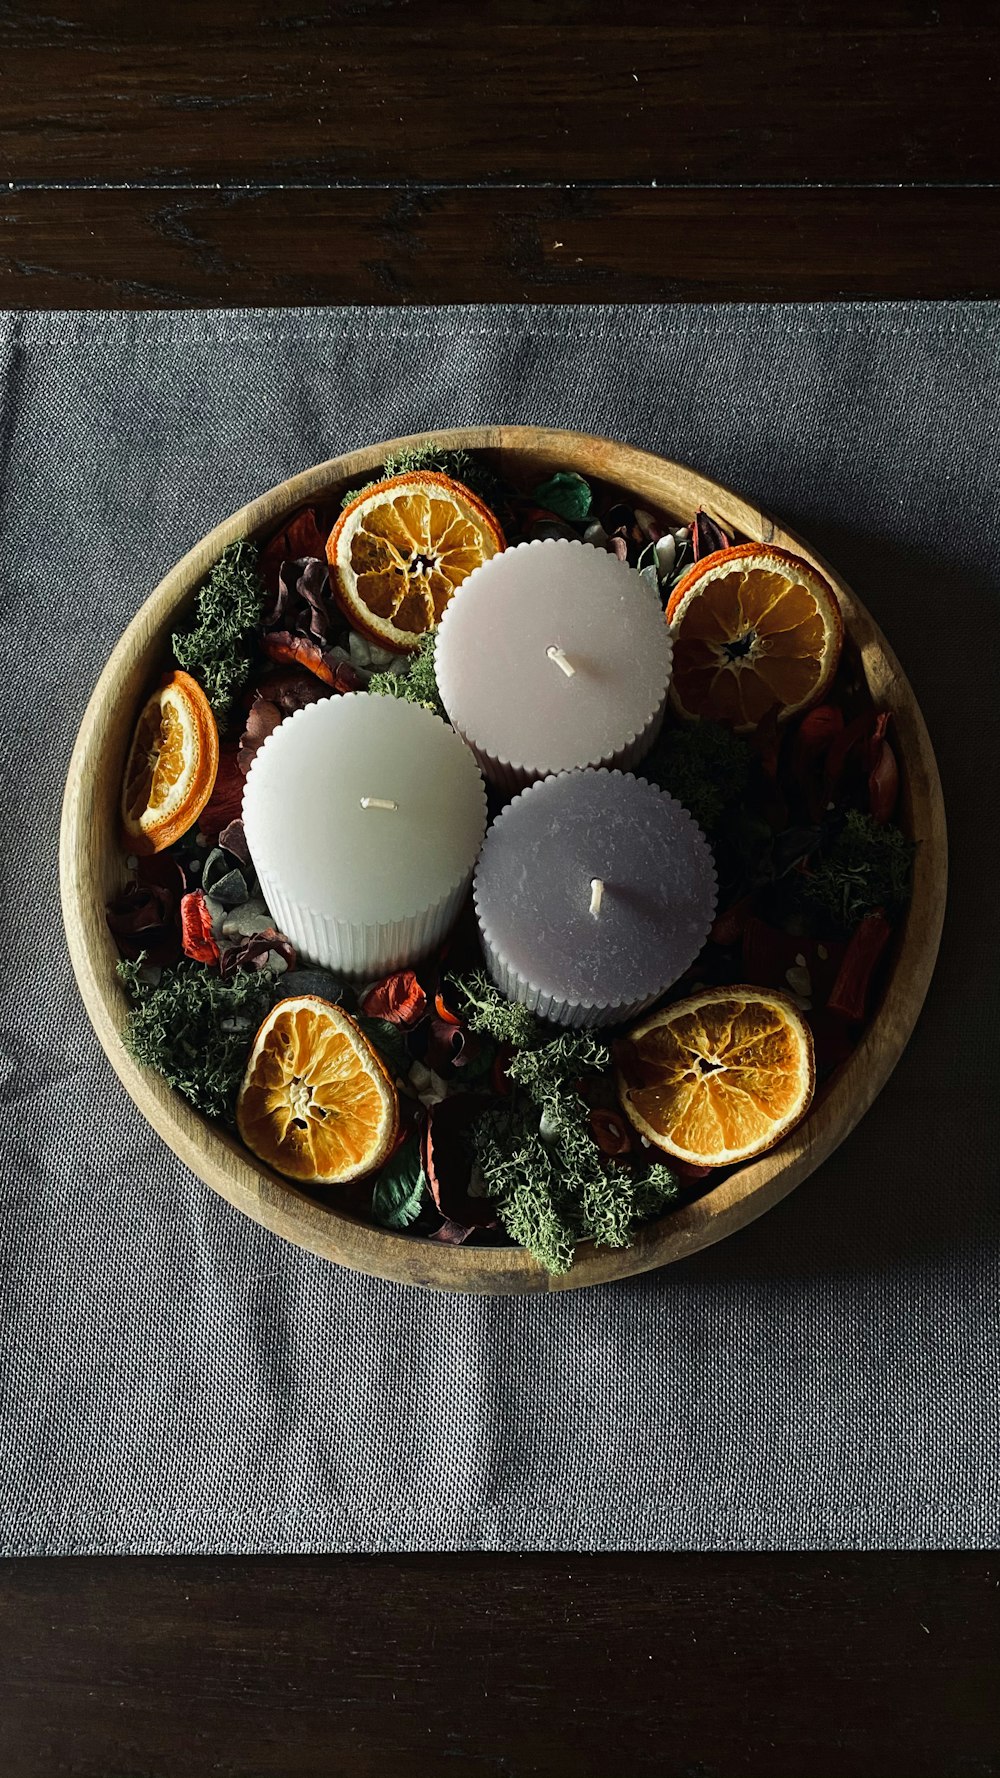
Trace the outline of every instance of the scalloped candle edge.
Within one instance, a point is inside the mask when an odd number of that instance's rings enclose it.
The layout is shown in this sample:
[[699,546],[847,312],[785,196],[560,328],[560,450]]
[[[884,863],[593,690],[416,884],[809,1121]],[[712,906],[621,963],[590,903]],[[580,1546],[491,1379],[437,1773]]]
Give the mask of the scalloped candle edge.
[[[443,895],[412,909],[402,910],[392,922],[368,923],[357,920],[339,920],[297,900],[288,899],[277,884],[270,861],[259,862],[250,852],[268,910],[279,922],[281,931],[311,960],[347,975],[359,976],[388,971],[427,954],[443,938],[459,912],[478,862],[488,825],[487,792],[480,775],[482,825],[476,853],[470,865],[453,880]],[[250,766],[244,785],[242,811],[245,817],[247,799],[258,762],[281,729],[323,707],[330,700],[322,698],[289,714],[263,742]],[[338,702],[371,694],[361,692],[334,694]],[[318,946],[326,946],[328,955],[321,955]],[[369,961],[372,954],[380,959],[373,966]]]
[[[507,961],[499,944],[489,932],[479,901],[479,879],[483,858],[482,848],[474,871],[472,892],[475,915],[491,978],[507,998],[525,1005],[538,1016],[560,1025],[584,1027],[617,1024],[634,1016],[657,1001],[683,973],[683,968],[669,981],[641,997],[610,1003],[599,1003],[559,995],[555,989],[531,982]],[[603,767],[572,768],[573,775],[579,770],[590,770],[624,778],[646,786],[672,803],[695,829],[705,844],[709,859],[712,883],[711,910],[702,940],[689,961],[694,962],[708,938],[718,907],[718,874],[711,848],[703,832],[689,810],[668,792],[636,774]],[[500,812],[491,825],[490,833],[497,829],[521,799],[536,792],[566,772],[550,774],[527,785]]]
[[[662,613],[667,646],[666,669],[661,701],[641,727],[631,732],[614,752],[595,758],[547,767],[494,755],[471,739],[452,714],[441,663],[440,639],[452,611],[470,585],[495,570],[495,565],[518,552],[537,548],[588,549],[607,560],[617,570],[645,585],[635,569],[615,556],[592,545],[569,539],[531,539],[509,547],[478,567],[457,590],[443,612],[437,632],[436,670],[439,694],[453,728],[476,758],[485,776],[500,789],[514,791],[564,771],[574,770],[627,768],[639,763],[656,741],[664,720],[671,686],[673,663],[673,637]],[[659,596],[650,592],[648,597],[659,606]]]

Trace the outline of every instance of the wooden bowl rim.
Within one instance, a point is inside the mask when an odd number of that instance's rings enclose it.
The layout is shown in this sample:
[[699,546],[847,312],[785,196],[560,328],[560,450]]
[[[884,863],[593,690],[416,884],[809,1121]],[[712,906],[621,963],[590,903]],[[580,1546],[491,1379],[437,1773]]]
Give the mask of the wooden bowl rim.
[[[776,1204],[832,1153],[869,1108],[903,1052],[923,1004],[938,950],[947,886],[946,824],[937,765],[922,714],[898,661],[873,619],[844,581],[804,540],[731,489],[672,460],[597,436],[533,427],[486,427],[427,432],[388,441],[315,465],[271,489],[220,523],[172,567],[124,631],[103,669],[85,711],[68,770],[60,833],[60,883],[69,951],[82,998],[104,1051],[137,1107],[182,1162],[230,1203],[276,1234],[323,1257],[380,1278],[454,1291],[513,1293],[572,1289],[610,1281],[671,1263],[736,1231]],[[874,693],[893,710],[911,800],[920,810],[913,892],[890,979],[876,1017],[801,1126],[775,1150],[734,1172],[703,1196],[646,1227],[629,1249],[601,1249],[585,1243],[565,1277],[552,1278],[522,1249],[442,1246],[378,1228],[310,1198],[253,1158],[238,1141],[200,1116],[158,1076],[134,1063],[120,1039],[127,1004],[115,973],[116,952],[93,881],[95,803],[105,737],[103,713],[128,669],[152,655],[179,609],[229,542],[275,526],[295,509],[378,468],[387,454],[430,438],[451,449],[544,453],[553,464],[596,474],[665,509],[692,512],[699,507],[748,536],[784,545],[814,563],[833,584]],[[667,475],[676,495],[668,501],[660,484]]]

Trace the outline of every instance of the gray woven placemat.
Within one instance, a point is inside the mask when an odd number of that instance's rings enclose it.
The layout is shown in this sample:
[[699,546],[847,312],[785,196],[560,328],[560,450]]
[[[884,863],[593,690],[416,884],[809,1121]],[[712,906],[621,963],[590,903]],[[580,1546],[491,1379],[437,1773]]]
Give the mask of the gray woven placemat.
[[[998,1133],[995,1044],[1000,1003],[996,904],[997,466],[1000,461],[1000,309],[993,305],[852,305],[833,307],[530,308],[1,317],[0,525],[6,694],[0,736],[2,815],[2,1437],[0,1539],[6,1552],[988,1546],[996,1540]],[[441,425],[495,420],[576,426],[661,450],[717,474],[800,528],[855,584],[904,659],[938,747],[951,826],[953,892],[938,975],[910,1050],[869,1117],[820,1172],[774,1212],[730,1242],[655,1276],[547,1300],[437,1298],[337,1271],[253,1226],[192,1178],[145,1126],[105,1062],[82,1011],[64,950],[56,894],[56,832],[65,762],[95,676],[124,624],[170,563],[223,515],[296,469],[373,439]]]

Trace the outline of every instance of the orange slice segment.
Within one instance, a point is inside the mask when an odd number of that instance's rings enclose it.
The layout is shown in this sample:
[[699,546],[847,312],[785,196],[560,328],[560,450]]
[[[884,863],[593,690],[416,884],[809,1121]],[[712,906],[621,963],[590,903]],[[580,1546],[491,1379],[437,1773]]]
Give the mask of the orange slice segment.
[[327,542],[327,552],[335,595],[352,626],[382,646],[402,653],[416,648],[425,634],[437,626],[452,595],[473,570],[505,548],[504,536],[495,517],[469,489],[441,473],[421,471],[398,475],[366,489],[341,514]]
[[129,845],[143,853],[159,851],[174,843],[195,823],[210,798],[218,771],[219,741],[217,725],[208,700],[195,679],[178,670],[165,679],[144,705],[135,728],[126,764],[121,797],[121,817]]
[[775,704],[781,721],[822,697],[837,667],[843,638],[843,621],[835,593],[820,573],[809,563],[775,546],[744,542],[701,559],[681,578],[668,601],[667,618],[674,641],[671,698],[682,717],[723,721],[742,731],[752,730]]
[[703,1166],[727,1166],[760,1155],[785,1137],[804,1116],[814,1093],[815,1073],[812,1036],[794,1003],[782,994],[743,986],[704,990],[655,1013],[637,1025],[616,1048],[617,1083],[623,1109],[635,1128],[649,1141],[673,1156]]
[[303,996],[279,1002],[262,1024],[255,1039],[237,1101],[237,1125],[245,1145],[279,1173],[312,1185],[345,1183],[378,1168],[391,1152],[398,1128],[398,1102],[395,1089],[383,1063],[355,1023],[340,1008],[318,997]]

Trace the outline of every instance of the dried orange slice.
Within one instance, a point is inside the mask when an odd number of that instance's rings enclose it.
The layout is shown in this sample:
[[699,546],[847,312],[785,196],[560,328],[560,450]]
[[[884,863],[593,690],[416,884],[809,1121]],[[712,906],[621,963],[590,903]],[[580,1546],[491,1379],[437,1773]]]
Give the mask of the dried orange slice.
[[314,995],[281,1000],[262,1023],[255,1039],[238,1097],[236,1122],[243,1141],[258,1157],[287,1177],[311,1184],[344,1184],[379,1167],[392,1150],[398,1127],[398,1102],[395,1088],[381,1060],[353,1020],[338,1007]]
[[712,1167],[745,1161],[766,1151],[787,1135],[806,1113],[814,1091],[815,1073],[812,1036],[794,1003],[783,994],[742,986],[706,989],[653,1014],[634,1027],[616,1047],[617,1084],[624,1112],[637,1130],[656,1146],[685,1161]]
[[723,721],[742,731],[753,729],[776,704],[780,721],[821,698],[836,669],[843,639],[843,622],[837,598],[826,580],[811,564],[774,545],[749,542],[716,552],[696,562],[675,586],[666,609],[673,640],[672,701],[682,716]]
[[402,652],[414,649],[426,633],[437,626],[452,595],[473,570],[505,548],[504,536],[495,516],[468,488],[444,475],[428,470],[397,475],[365,489],[341,514],[327,542],[327,553],[337,600],[353,627],[383,647]]
[[167,676],[143,706],[135,729],[126,764],[121,797],[121,817],[128,841],[136,852],[157,852],[176,842],[195,822],[211,797],[220,761],[218,728],[208,700],[195,679],[181,670]]

